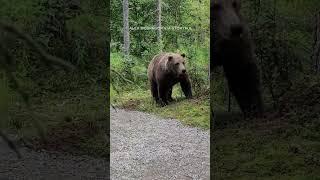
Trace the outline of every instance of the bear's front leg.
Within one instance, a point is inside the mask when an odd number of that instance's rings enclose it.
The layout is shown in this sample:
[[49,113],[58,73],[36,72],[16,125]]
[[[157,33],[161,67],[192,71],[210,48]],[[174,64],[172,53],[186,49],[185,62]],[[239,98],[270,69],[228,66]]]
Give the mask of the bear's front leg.
[[180,80],[180,82],[181,88],[184,93],[187,99],[188,97],[188,99],[192,98],[192,94],[191,83],[189,79],[188,75],[184,75],[186,76]]
[[173,87],[170,87],[167,94],[167,98],[169,102],[173,102],[174,100],[172,97],[172,91]]
[[158,89],[159,97],[160,101],[159,101],[161,106],[165,106],[168,105],[167,95],[167,91],[168,91],[167,87],[166,87],[162,85],[158,85]]

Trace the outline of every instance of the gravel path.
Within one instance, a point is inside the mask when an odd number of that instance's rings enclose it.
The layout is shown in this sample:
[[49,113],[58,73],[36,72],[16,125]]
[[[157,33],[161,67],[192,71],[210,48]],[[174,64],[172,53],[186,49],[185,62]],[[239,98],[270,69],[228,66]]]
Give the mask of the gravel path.
[[[117,110],[111,109],[111,179],[115,180],[140,179],[146,180],[169,179],[187,180],[188,179],[198,179],[209,180],[209,132],[189,127],[182,125],[179,121],[161,118],[140,112]],[[19,148],[23,158],[19,160],[15,154],[0,138],[0,180],[14,179],[35,180],[41,179],[50,180],[65,179],[69,180],[88,179],[108,179],[108,162],[102,159],[97,159],[87,156],[74,156],[61,153],[44,152],[38,152],[25,148]]]
[[196,128],[189,127],[182,125],[178,120],[164,119],[151,115],[135,111],[115,110],[111,108],[111,165],[111,179],[114,180],[140,179],[147,180],[170,179],[186,180],[191,179],[196,179],[209,180],[210,169],[209,146],[210,142],[209,131],[203,131]]
[[0,139],[0,180],[68,180],[84,180],[91,179],[93,180],[98,179],[103,180],[108,179],[108,174],[109,168],[107,161],[86,156],[78,156],[64,155],[61,153],[37,152],[26,148],[21,148],[20,151],[22,155],[22,159],[18,159],[15,153],[7,147],[7,144]]

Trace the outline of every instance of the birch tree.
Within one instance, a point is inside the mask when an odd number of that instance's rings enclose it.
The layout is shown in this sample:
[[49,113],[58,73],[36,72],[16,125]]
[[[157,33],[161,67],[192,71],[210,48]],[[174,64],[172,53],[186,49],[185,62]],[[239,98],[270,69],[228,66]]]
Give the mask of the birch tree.
[[[162,31],[161,27],[162,29],[161,22],[161,0],[157,0],[157,39],[159,44],[161,45],[162,43]],[[162,48],[160,48],[160,51],[162,51]]]
[[124,53],[127,58],[129,56],[130,48],[130,39],[129,22],[129,0],[123,0],[123,30],[124,46]]

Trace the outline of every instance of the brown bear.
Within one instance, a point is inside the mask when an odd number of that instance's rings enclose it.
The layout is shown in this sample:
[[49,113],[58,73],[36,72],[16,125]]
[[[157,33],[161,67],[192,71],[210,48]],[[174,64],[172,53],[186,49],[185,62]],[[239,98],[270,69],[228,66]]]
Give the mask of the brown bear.
[[185,66],[185,54],[169,53],[160,53],[153,58],[148,67],[148,77],[151,87],[151,93],[155,101],[162,106],[168,105],[168,101],[173,101],[172,94],[172,89],[175,84],[180,83],[182,90],[187,98],[192,98],[192,93],[190,80]]
[[211,22],[212,38],[210,46],[211,59],[210,68],[212,69],[218,66],[222,66],[224,70],[226,78],[228,82],[229,88],[235,97],[241,109],[245,116],[260,115],[263,111],[263,106],[260,88],[260,77],[258,67],[256,64],[256,59],[253,47],[253,42],[250,36],[249,28],[243,19],[240,13],[241,0],[211,0],[211,5],[210,10]]

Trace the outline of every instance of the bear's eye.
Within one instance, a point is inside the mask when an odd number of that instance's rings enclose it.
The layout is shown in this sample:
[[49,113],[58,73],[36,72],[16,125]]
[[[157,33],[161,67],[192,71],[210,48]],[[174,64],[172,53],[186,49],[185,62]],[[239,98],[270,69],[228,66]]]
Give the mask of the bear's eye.
[[175,65],[179,65],[179,63],[175,63]]
[[185,62],[183,62],[183,65],[185,65]]

